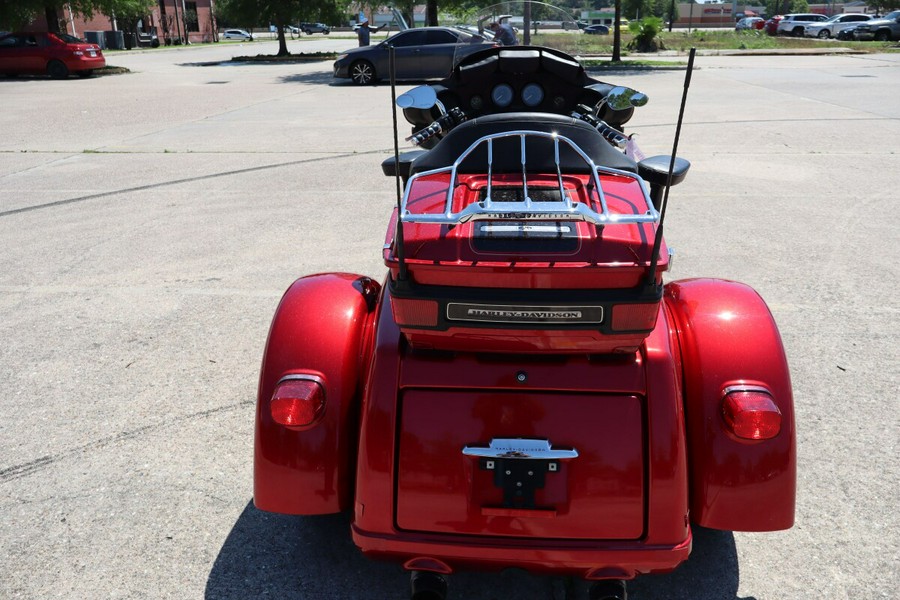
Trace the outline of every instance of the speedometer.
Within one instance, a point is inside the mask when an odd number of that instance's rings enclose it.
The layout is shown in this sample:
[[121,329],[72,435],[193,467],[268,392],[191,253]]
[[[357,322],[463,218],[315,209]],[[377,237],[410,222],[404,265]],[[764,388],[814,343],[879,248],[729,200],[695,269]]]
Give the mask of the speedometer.
[[525,105],[529,107],[535,107],[543,101],[544,97],[544,92],[541,86],[535,83],[528,83],[522,90],[522,100]]
[[511,104],[514,96],[514,92],[511,86],[505,83],[501,83],[494,87],[491,93],[491,98],[494,104],[499,107],[504,108]]

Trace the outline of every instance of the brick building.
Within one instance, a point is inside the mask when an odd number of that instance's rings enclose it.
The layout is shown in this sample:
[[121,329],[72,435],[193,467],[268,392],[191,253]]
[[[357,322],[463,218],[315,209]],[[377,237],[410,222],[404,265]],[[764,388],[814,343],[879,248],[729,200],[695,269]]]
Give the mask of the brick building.
[[[162,45],[218,41],[214,10],[214,0],[157,0],[147,13],[134,23],[123,22],[114,17],[96,13],[90,18],[85,18],[77,14],[73,14],[66,5],[59,9],[58,14],[60,30],[82,38],[86,38],[85,31],[118,31],[136,33],[138,42],[150,44],[154,34]],[[34,21],[27,29],[36,31],[47,29],[46,19],[42,16]]]

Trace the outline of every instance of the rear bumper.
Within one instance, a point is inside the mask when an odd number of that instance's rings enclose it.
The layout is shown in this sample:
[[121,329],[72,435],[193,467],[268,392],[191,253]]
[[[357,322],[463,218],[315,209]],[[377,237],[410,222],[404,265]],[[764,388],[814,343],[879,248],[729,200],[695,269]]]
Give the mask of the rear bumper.
[[74,72],[100,69],[106,66],[106,62],[103,56],[92,57],[86,56],[81,57],[74,57],[66,63],[69,69]]
[[521,568],[531,572],[578,576],[587,580],[606,579],[630,579],[642,574],[670,572],[689,557],[692,545],[692,535],[689,531],[686,539],[674,545],[646,544],[639,542],[582,542],[524,539],[514,543],[509,540],[460,536],[436,536],[401,534],[388,537],[363,531],[354,524],[352,528],[353,541],[370,557],[404,562],[407,569],[430,570],[449,574],[461,568],[474,568],[491,571],[509,568]]

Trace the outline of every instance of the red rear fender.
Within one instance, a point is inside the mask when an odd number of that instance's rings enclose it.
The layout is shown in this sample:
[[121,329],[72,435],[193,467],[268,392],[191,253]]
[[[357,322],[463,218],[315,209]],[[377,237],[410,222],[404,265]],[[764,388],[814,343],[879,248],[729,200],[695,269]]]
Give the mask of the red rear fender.
[[[379,285],[368,278],[350,274],[320,274],[299,279],[288,289],[280,303],[271,326],[261,369],[256,418],[254,471],[254,503],[261,510],[293,514],[323,514],[343,511],[351,508],[356,447],[361,366],[365,356]],[[275,422],[270,414],[269,403],[276,385],[285,376],[298,374],[313,376],[325,387],[325,414],[316,425],[301,431],[290,429]]]
[[[666,286],[665,303],[673,318],[682,350],[690,474],[691,520],[698,525],[718,529],[748,531],[771,531],[789,528],[793,525],[796,487],[796,448],[793,403],[789,371],[779,332],[770,311],[760,296],[747,285],[723,280],[698,279],[673,282]],[[773,439],[759,440],[740,439],[730,431],[723,415],[724,391],[731,386],[750,386],[768,391],[782,415],[780,432]]]

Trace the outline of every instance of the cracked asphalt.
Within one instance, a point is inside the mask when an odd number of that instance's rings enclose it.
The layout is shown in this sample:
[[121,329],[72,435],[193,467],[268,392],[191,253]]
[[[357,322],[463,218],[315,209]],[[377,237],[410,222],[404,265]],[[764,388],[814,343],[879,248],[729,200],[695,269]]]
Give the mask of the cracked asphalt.
[[[85,80],[0,79],[0,315],[0,598],[279,598],[375,600],[404,597],[407,579],[398,566],[363,559],[350,540],[347,515],[305,518],[260,513],[251,506],[252,430],[256,380],[269,322],[282,291],[300,274],[344,270],[382,278],[380,252],[395,185],[381,174],[380,163],[393,150],[389,86],[361,88],[331,81],[330,63],[190,65],[223,60],[247,51],[237,43],[207,47],[109,56],[109,63],[130,68],[133,73]],[[694,164],[688,179],[671,193],[666,238],[677,250],[673,278],[712,276],[745,281],[763,294],[780,326],[792,368],[799,443],[797,524],[786,533],[752,534],[697,530],[692,558],[671,575],[641,578],[631,584],[631,600],[741,600],[827,598],[895,599],[900,588],[898,343],[900,258],[896,213],[900,167],[900,54],[879,55],[698,57],[679,149]],[[684,75],[677,71],[604,73],[603,77],[647,92],[652,101],[630,123],[647,155],[670,152]],[[450,581],[452,599],[563,598],[563,581],[516,572],[459,574]],[[292,50],[342,49],[351,39],[293,41]]]

